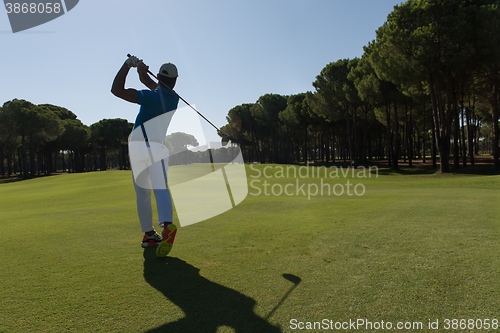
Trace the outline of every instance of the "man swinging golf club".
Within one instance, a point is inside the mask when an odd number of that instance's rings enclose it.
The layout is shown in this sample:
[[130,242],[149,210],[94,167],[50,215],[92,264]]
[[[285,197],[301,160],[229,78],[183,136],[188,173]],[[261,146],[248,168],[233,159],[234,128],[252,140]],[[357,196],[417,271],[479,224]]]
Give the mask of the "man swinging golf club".
[[[157,246],[156,253],[160,258],[168,255],[172,248],[177,229],[173,222],[172,200],[167,184],[168,150],[165,146],[165,137],[170,120],[178,105],[179,97],[173,90],[178,76],[177,68],[174,64],[167,62],[162,65],[157,76],[158,83],[154,82],[148,75],[148,67],[135,56],[130,56],[119,70],[113,82],[111,92],[116,96],[129,102],[140,104],[140,109],[134,124],[134,128],[129,138],[129,149],[139,218],[142,230],[145,234],[142,241],[142,247]],[[138,90],[125,87],[126,78],[131,67],[136,67],[140,80],[150,90]],[[157,205],[159,224],[163,229],[162,237],[154,230],[152,218],[151,189],[154,193]]]

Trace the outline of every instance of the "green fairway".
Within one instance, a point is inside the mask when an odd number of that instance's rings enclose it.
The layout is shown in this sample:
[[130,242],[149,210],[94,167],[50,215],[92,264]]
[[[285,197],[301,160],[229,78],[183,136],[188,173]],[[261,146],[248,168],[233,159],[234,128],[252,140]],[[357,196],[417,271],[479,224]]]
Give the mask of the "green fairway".
[[[156,258],[154,253],[140,248],[141,234],[135,204],[131,171],[112,171],[64,175],[0,184],[0,284],[0,332],[268,332],[385,331],[362,327],[337,330],[323,327],[306,330],[308,321],[331,325],[362,319],[375,323],[392,323],[393,332],[443,332],[448,318],[451,331],[469,331],[465,329],[452,330],[452,319],[470,319],[493,322],[500,319],[500,175],[478,175],[401,174],[382,170],[366,174],[338,171],[338,176],[310,172],[305,178],[286,170],[287,166],[269,165],[247,166],[250,195],[237,207],[211,219],[179,229],[171,258]],[[422,323],[422,329],[395,329],[398,323]],[[292,274],[302,279],[292,291],[295,283],[284,278],[283,274]],[[439,320],[439,330],[428,330],[429,321]]]

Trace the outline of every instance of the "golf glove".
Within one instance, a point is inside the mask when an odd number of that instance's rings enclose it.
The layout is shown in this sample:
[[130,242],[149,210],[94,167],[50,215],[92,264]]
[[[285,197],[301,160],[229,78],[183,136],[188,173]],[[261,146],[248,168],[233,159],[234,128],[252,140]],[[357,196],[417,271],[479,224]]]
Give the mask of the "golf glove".
[[126,63],[129,67],[137,67],[138,65],[142,60],[141,60],[134,56],[130,56],[126,61]]

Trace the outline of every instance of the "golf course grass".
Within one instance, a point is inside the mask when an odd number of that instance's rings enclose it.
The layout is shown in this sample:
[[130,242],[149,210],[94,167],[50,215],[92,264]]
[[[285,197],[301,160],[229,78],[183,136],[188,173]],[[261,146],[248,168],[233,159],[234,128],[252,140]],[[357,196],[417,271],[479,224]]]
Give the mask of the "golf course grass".
[[[318,173],[318,168],[291,166],[267,165],[246,165],[250,191],[246,199],[233,209],[206,221],[180,228],[170,258],[156,258],[154,252],[139,247],[142,235],[137,217],[131,171],[112,171],[60,175],[0,184],[0,332],[334,332],[380,332],[376,325],[391,323],[393,332],[443,332],[448,318],[449,331],[472,331],[469,326],[460,328],[460,320],[473,319],[475,324],[483,323],[483,332],[500,331],[484,328],[484,323],[492,324],[500,319],[500,176],[475,174],[396,173],[387,169],[330,173]],[[359,320],[369,321],[376,326],[335,330],[335,324]],[[408,323],[422,323],[422,329],[409,329]],[[439,330],[430,330],[428,324],[438,320]],[[407,324],[407,328],[395,329],[398,322]],[[456,329],[452,329],[453,319],[458,319]],[[326,329],[313,322],[331,325]]]

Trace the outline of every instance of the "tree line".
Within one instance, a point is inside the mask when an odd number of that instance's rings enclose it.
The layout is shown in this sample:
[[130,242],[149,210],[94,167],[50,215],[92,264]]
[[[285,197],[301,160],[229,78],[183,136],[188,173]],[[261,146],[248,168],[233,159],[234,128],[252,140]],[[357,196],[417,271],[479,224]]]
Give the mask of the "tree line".
[[[73,172],[102,171],[111,168],[130,169],[128,146],[128,138],[133,128],[134,124],[124,119],[104,119],[89,126],[83,124],[73,112],[63,107],[47,104],[36,105],[28,101],[15,99],[4,103],[0,110],[0,173],[3,177],[15,175],[19,175],[26,179],[36,176],[52,174],[56,172]],[[187,148],[200,146],[194,136],[186,133],[177,132],[166,136],[165,143],[170,153],[169,165],[175,165],[197,163],[208,163],[212,160],[220,162],[231,162],[238,154],[239,150],[231,145],[222,149],[191,151]]]
[[360,163],[375,158],[388,160],[390,166],[396,169],[401,158],[412,165],[413,160],[431,158],[435,168],[439,157],[440,172],[450,172],[450,161],[455,169],[475,162],[474,155],[478,153],[480,140],[485,137],[490,141],[495,168],[500,168],[499,155],[500,39],[500,10],[498,1],[411,0],[394,7],[383,26],[377,28],[375,40],[369,42],[360,58],[338,60],[325,66],[313,83],[314,91],[288,96],[269,94],[263,95],[254,103],[238,105],[230,110],[223,131],[240,144],[247,161],[278,163],[313,160],[328,162],[338,159]]
[[80,172],[100,170],[116,167],[123,169],[129,167],[127,142],[133,125],[124,119],[104,119],[90,126],[84,125],[73,112],[63,107],[47,104],[36,105],[26,100],[14,99],[3,104],[0,110],[0,173],[3,177],[18,174],[25,178],[29,178],[43,174],[47,175],[56,172]]

